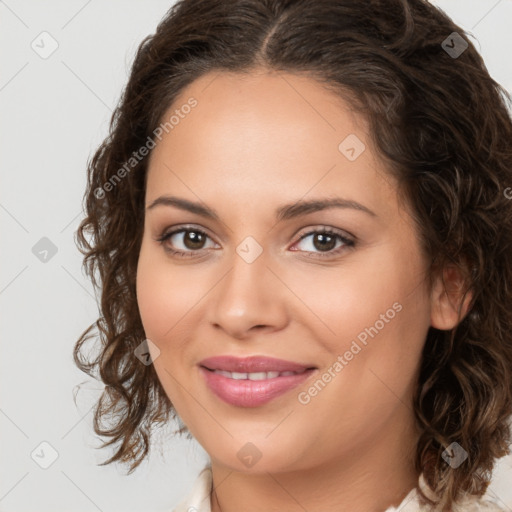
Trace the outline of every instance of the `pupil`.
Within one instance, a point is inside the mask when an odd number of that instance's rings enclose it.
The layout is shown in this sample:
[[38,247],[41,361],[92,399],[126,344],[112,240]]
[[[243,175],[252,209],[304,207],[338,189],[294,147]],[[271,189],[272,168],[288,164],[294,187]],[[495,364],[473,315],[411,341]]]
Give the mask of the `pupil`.
[[[185,244],[186,244],[188,248],[193,249],[201,248],[200,245],[201,247],[202,239],[201,241],[202,236],[201,234],[196,232],[191,231],[187,231],[189,232],[186,232],[185,240]],[[192,247],[188,246],[192,244]]]
[[[314,241],[315,248],[328,250],[334,248],[335,243],[335,239],[332,235],[320,234],[315,235],[315,243]],[[188,248],[195,249],[200,248],[203,241],[202,238],[202,234],[192,231],[188,231],[185,238],[185,242]],[[318,244],[318,240],[320,243]]]
[[327,248],[325,244],[318,247],[316,243],[314,243],[316,249],[324,249],[328,250],[334,248],[335,242],[334,238],[332,235],[324,234],[319,234],[315,236],[315,241],[318,240],[322,241],[323,239],[324,243],[326,239],[331,239],[331,244],[327,243],[328,247]]

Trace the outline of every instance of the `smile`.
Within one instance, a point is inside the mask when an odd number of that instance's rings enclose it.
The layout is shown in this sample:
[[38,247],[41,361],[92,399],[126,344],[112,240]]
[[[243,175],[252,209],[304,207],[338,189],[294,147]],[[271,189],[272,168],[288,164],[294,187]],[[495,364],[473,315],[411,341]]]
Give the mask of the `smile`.
[[216,397],[228,404],[238,407],[256,407],[261,406],[285,394],[298,386],[319,371],[315,368],[304,369],[299,372],[288,371],[280,372],[275,371],[263,372],[233,372],[222,370],[213,370],[200,366],[199,370],[209,391]]
[[276,371],[262,372],[245,373],[224,371],[225,370],[210,370],[215,373],[231,379],[238,380],[247,380],[258,381],[271,379],[279,377],[285,377],[293,375],[298,375],[305,372],[307,370],[305,369],[299,372],[288,371],[280,372]]

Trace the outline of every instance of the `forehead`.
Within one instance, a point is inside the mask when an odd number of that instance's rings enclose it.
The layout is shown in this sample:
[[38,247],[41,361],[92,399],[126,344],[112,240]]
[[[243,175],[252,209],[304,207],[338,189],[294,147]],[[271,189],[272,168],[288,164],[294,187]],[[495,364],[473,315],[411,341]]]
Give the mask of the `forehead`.
[[[336,141],[343,132],[361,133],[363,137],[367,130],[366,120],[353,110],[351,102],[336,94],[311,77],[281,72],[257,71],[248,74],[217,72],[211,72],[200,77],[183,90],[168,110],[171,113],[185,104],[190,97],[196,98],[198,104],[190,114],[191,121],[182,124],[195,124],[193,119],[199,117],[201,123],[214,123],[223,131],[217,135],[231,135],[232,139],[250,136],[247,142],[254,138],[271,142],[275,139],[275,135],[280,134],[280,143],[285,136],[295,136],[299,142],[302,134],[323,136],[331,135],[326,142]],[[293,140],[288,141],[293,145]]]
[[[151,154],[146,197],[154,199],[158,193],[178,191],[190,199],[213,199],[228,196],[232,202],[252,200],[269,201],[279,198],[299,199],[306,194],[313,196],[331,194],[358,195],[357,201],[373,203],[375,209],[389,201],[389,194],[393,192],[382,163],[373,150],[366,121],[352,109],[351,104],[310,77],[284,73],[257,72],[248,75],[220,72],[213,72],[202,76],[183,90],[163,117],[163,123],[174,114],[179,121],[166,133]],[[359,156],[350,160],[345,152],[347,144],[354,146]],[[193,108],[182,108],[191,98],[197,102]]]

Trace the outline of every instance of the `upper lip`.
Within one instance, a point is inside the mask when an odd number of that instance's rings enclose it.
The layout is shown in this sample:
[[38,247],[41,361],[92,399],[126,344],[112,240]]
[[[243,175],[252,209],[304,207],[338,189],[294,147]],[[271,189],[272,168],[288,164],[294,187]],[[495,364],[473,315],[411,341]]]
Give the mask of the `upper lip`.
[[242,358],[226,355],[207,358],[201,361],[199,365],[212,370],[219,370],[242,373],[263,372],[269,372],[274,371],[283,372],[287,371],[300,372],[304,370],[314,368],[314,366],[265,356],[253,356]]

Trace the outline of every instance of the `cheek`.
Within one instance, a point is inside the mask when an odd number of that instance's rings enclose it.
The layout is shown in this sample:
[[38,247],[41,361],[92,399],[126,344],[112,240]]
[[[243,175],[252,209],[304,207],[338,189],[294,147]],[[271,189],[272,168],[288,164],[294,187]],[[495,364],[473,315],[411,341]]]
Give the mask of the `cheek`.
[[176,330],[181,323],[186,323],[185,315],[191,311],[201,298],[201,289],[191,283],[189,274],[185,270],[181,271],[179,267],[172,268],[166,258],[165,254],[159,255],[158,250],[142,247],[139,259],[137,273],[137,300],[142,321],[147,337],[161,344],[175,336]]
[[136,282],[137,298],[138,306],[145,332],[147,337],[152,340],[159,338],[164,331],[164,318],[161,314],[162,308],[167,306],[166,304],[162,305],[162,300],[166,301],[170,295],[165,297],[162,291],[162,280],[158,278],[161,274],[159,264],[150,258],[150,252],[146,250],[143,243],[139,257]]
[[177,362],[182,361],[186,344],[187,314],[192,304],[197,302],[196,293],[192,294],[183,279],[180,280],[180,272],[171,271],[165,257],[157,254],[155,249],[143,245],[139,257],[136,280],[137,302],[146,337],[158,347],[159,353],[157,358],[153,357],[153,364],[159,380],[174,406],[183,402],[180,387],[170,375],[176,376],[180,381],[184,378],[177,375],[181,369],[181,363],[176,366]]
[[[317,429],[321,422],[331,423],[329,436],[353,435],[360,437],[371,435],[394,414],[395,409],[410,400],[408,396],[414,388],[415,379],[428,326],[424,291],[413,268],[405,265],[388,266],[387,271],[367,267],[362,274],[355,272],[343,280],[343,290],[333,286],[328,310],[324,309],[324,320],[337,335],[322,336],[321,343],[329,354],[320,377],[324,376],[329,383],[317,386],[319,390],[308,388],[301,397],[310,418],[318,418]],[[335,412],[331,408],[332,404],[339,405]]]
[[[315,312],[329,330],[323,329],[327,334],[321,338],[324,346],[332,356],[342,354],[348,351],[357,352],[357,357],[347,353],[348,358],[357,359],[362,363],[368,358],[381,358],[392,352],[396,355],[395,362],[416,359],[418,352],[421,348],[428,329],[430,315],[429,302],[425,286],[422,280],[421,259],[406,253],[398,254],[392,250],[380,252],[378,261],[355,262],[351,268],[344,268],[336,280],[327,275],[314,283],[306,283],[303,293],[309,288],[308,295]],[[384,364],[394,364],[388,358]],[[372,350],[368,350],[371,344]]]
[[[182,291],[176,283],[170,282],[169,273],[157,262],[153,261],[142,251],[139,260],[137,274],[137,298],[139,310],[146,337],[158,346],[161,352],[165,351],[169,345],[166,340],[170,340],[175,333],[173,328],[178,321],[182,307],[178,298]],[[154,362],[157,369],[162,359],[160,358]]]
[[388,313],[386,318],[394,318],[399,305],[394,304],[402,301],[407,287],[407,280],[405,274],[397,275],[394,269],[384,270],[383,259],[380,265],[373,265],[353,259],[350,265],[341,268],[336,272],[327,272],[323,275],[316,273],[309,278],[301,278],[300,282],[294,288],[298,296],[306,298],[305,302],[323,325],[322,329],[325,334],[322,339],[334,348],[341,349],[367,327],[371,326],[377,321],[381,322],[380,315]]

